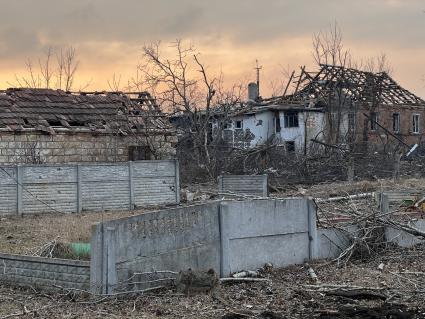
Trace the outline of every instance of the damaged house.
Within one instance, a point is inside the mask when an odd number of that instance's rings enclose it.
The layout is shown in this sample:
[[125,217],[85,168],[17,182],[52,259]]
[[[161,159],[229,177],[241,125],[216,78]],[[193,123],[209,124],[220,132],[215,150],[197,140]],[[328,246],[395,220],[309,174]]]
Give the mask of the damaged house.
[[[294,93],[262,100],[258,95],[256,84],[251,83],[249,89],[249,102],[234,109],[230,114],[229,119],[223,122],[222,134],[224,139],[234,146],[246,148],[261,145],[267,142],[279,143],[285,145],[287,151],[293,151],[307,153],[312,143],[319,142],[347,147],[360,147],[365,150],[380,148],[390,145],[395,146],[401,144],[408,145],[421,144],[424,132],[425,104],[424,100],[400,86],[386,72],[374,73],[330,65],[322,65],[318,72],[308,72],[302,67],[300,75],[288,84],[295,88]],[[215,127],[217,127],[219,121],[215,121]]]
[[78,162],[113,162],[133,160],[156,159],[167,159],[175,156],[176,135],[165,117],[158,109],[153,98],[146,92],[132,94],[114,93],[81,93],[75,94],[59,90],[43,89],[24,89],[9,89],[0,93],[0,163],[55,163]]

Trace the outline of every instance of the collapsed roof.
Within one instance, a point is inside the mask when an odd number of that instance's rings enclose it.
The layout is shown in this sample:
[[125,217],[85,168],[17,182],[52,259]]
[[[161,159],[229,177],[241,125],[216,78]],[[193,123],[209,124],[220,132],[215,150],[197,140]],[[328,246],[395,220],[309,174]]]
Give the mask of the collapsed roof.
[[335,92],[340,92],[349,97],[353,102],[365,104],[372,106],[381,105],[408,105],[425,106],[425,101],[411,92],[403,88],[398,84],[385,72],[381,72],[377,73],[362,71],[355,69],[332,65],[321,65],[319,72],[307,72],[303,67],[299,77],[292,82],[295,87],[295,91],[293,94],[276,97],[265,100],[268,104],[297,103],[304,103],[310,101],[328,101],[330,94],[335,94]]
[[131,93],[111,92],[91,92],[71,93],[60,90],[20,88],[12,88],[0,92],[0,130],[16,132],[30,130],[40,131],[53,134],[57,131],[74,131],[116,134],[127,134],[136,130],[144,132],[147,128],[151,131],[165,131],[171,129],[164,116],[158,109],[153,98],[146,92]]

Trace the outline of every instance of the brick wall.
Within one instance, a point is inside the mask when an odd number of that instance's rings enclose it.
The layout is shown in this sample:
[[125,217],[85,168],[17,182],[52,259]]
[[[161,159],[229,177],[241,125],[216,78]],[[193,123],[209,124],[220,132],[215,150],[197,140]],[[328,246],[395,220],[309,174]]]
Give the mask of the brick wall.
[[[393,133],[393,114],[397,112],[400,116],[400,132],[395,134],[407,144],[411,144],[420,143],[425,133],[425,110],[423,107],[415,106],[379,106],[375,111],[378,115],[378,122],[392,133]],[[390,137],[387,139],[387,134],[383,129],[379,128],[375,131],[371,131],[370,126],[370,122],[368,122],[363,113],[370,115],[370,111],[364,107],[363,109],[357,113],[356,126],[356,137],[359,142],[366,140],[372,144],[380,145],[387,142],[394,143],[394,138]],[[413,114],[419,114],[419,134],[413,132]],[[365,125],[367,125],[366,131],[365,129]]]
[[29,286],[36,288],[52,289],[61,287],[88,290],[90,289],[90,263],[85,261],[55,259],[29,256],[5,254],[0,254],[0,263],[1,267],[0,278],[0,282],[16,285]]
[[77,133],[73,134],[65,133],[52,135],[28,132],[20,134],[16,134],[9,132],[0,132],[0,163],[55,163],[78,162],[119,162],[128,160],[128,150],[129,146],[144,146],[149,145],[155,155],[156,159],[169,159],[175,157],[175,145],[177,140],[175,135],[159,135],[148,138],[132,136],[95,135],[90,133]]

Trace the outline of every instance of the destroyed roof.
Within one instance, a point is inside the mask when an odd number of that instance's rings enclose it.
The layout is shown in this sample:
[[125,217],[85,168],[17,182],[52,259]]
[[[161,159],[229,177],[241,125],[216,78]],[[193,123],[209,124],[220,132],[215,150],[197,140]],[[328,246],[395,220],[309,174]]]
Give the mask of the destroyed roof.
[[166,130],[170,128],[169,124],[163,119],[164,115],[160,113],[155,104],[155,100],[147,92],[133,93],[134,98],[129,94],[117,92],[91,92],[71,93],[60,90],[44,89],[15,88],[0,92],[0,130],[23,131],[30,129],[54,134],[55,130],[86,131],[120,134],[125,134],[135,129],[153,129]]
[[340,90],[354,102],[366,103],[370,105],[410,105],[425,106],[425,101],[411,92],[403,88],[396,82],[385,72],[373,73],[350,68],[332,65],[321,65],[321,69],[317,72],[307,72],[302,68],[301,75],[294,81],[295,93],[266,100],[268,104],[278,104],[291,102],[294,103],[303,103],[314,100],[322,100],[327,101],[331,93]]

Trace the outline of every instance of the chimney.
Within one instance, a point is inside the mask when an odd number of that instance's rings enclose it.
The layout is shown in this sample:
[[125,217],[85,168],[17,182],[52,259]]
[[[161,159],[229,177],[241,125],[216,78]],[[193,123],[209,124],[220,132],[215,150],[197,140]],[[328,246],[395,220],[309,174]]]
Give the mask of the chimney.
[[257,101],[259,97],[259,94],[258,87],[257,83],[252,82],[248,84],[248,100],[251,101]]

